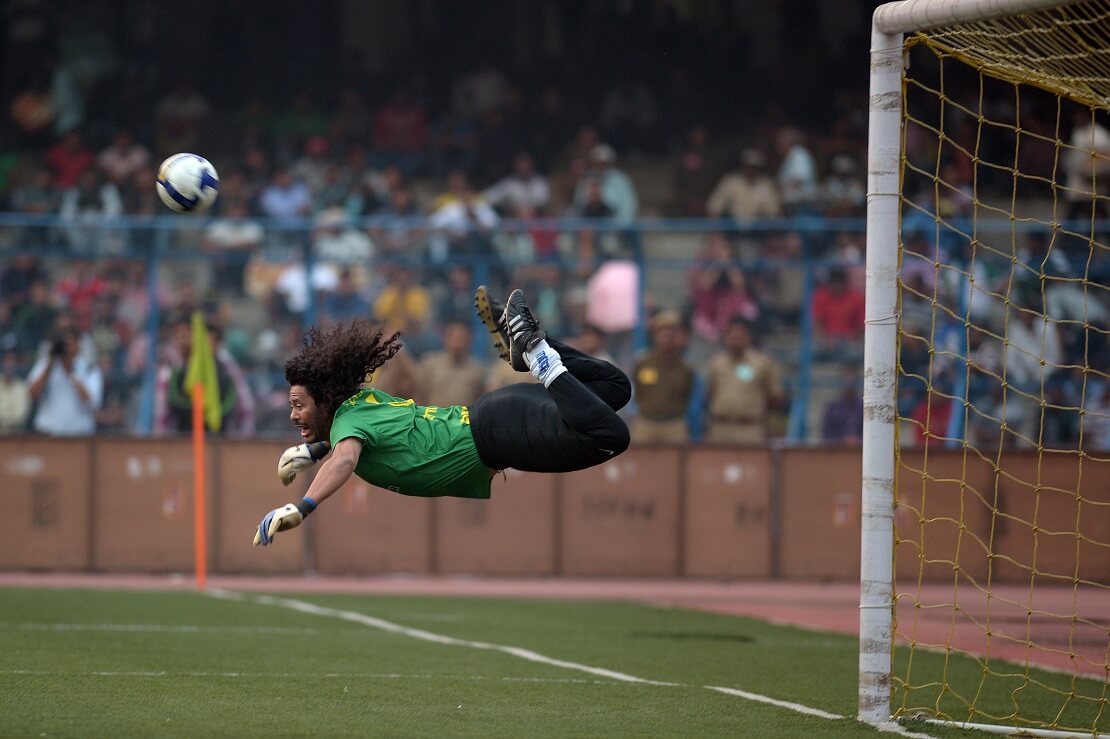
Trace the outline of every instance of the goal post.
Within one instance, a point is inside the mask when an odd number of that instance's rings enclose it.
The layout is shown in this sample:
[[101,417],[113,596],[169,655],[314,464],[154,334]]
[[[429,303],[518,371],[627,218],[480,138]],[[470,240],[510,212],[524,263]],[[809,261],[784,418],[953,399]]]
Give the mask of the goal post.
[[1110,736],[1110,359],[1110,134],[1110,0],[903,0],[882,5],[873,13],[870,62],[862,476],[858,718],[876,724],[909,718],[1001,733],[1020,731],[1032,736]]

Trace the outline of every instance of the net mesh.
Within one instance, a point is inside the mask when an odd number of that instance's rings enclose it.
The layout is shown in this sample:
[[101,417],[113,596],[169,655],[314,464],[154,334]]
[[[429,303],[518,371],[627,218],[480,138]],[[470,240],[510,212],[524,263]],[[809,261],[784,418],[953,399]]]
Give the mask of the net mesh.
[[1082,2],[1053,10],[917,34],[906,39],[910,61],[904,80],[901,265],[899,282],[898,433],[895,533],[896,625],[892,704],[896,715],[1086,732],[1110,730],[1110,256],[1110,2]]

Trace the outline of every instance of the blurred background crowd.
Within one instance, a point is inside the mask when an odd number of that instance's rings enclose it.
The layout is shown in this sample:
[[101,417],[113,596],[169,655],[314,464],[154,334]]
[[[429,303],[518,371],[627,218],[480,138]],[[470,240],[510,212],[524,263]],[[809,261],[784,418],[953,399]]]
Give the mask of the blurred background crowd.
[[[647,2],[415,3],[193,3],[186,9],[121,0],[65,4],[42,0],[5,0],[0,139],[0,428],[9,433],[176,433],[187,428],[189,399],[181,390],[191,311],[204,310],[218,348],[227,435],[285,433],[288,407],[281,366],[307,326],[369,316],[405,334],[405,349],[375,381],[387,390],[434,406],[469,402],[486,389],[523,379],[496,360],[472,313],[474,286],[524,287],[546,330],[624,366],[636,384],[630,419],[639,441],[858,441],[862,427],[860,368],[862,353],[868,3]],[[1056,371],[1043,378],[1063,409],[1044,443],[1073,444],[1079,408],[1108,402],[1105,383],[1062,367],[1107,360],[1107,337],[1077,324],[1052,331]],[[172,218],[158,201],[153,186],[158,161],[183,150],[212,160],[221,175],[221,198],[205,218]],[[944,218],[970,214],[972,170],[961,157],[945,157]],[[1062,281],[1051,285],[1065,317],[1085,305],[1084,322],[1106,324],[1105,293]],[[902,414],[937,432],[940,417],[927,382],[906,382]],[[938,254],[966,262],[966,244],[944,244],[923,226],[914,236],[925,266]],[[1080,242],[1051,252],[1061,277],[1072,275],[1090,249]],[[923,307],[934,293],[935,275],[924,267],[908,277]],[[1048,243],[1031,235],[1020,259],[1040,271]],[[941,159],[927,135],[906,141],[910,157]],[[960,335],[966,326],[954,320],[920,329],[926,338]],[[1107,285],[1103,249],[1085,279]],[[967,338],[987,354],[1001,343],[989,332]],[[1036,410],[1011,403],[1007,412],[1031,423]],[[1010,276],[1000,267],[987,276],[999,290]],[[912,345],[903,362],[912,376],[920,358]],[[829,32],[795,43],[817,25]],[[956,303],[961,286],[940,285]]]

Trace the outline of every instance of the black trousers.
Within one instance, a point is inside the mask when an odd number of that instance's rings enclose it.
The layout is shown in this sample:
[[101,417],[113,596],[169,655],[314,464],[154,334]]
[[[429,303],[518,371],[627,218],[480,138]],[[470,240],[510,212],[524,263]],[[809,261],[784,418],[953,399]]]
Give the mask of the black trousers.
[[481,395],[470,407],[471,428],[479,456],[490,468],[545,472],[568,472],[597,465],[625,451],[629,444],[629,428],[615,412],[627,404],[631,396],[631,385],[627,376],[615,366],[548,338],[549,345],[559,352],[568,371],[556,378],[547,389],[541,384],[515,384]]

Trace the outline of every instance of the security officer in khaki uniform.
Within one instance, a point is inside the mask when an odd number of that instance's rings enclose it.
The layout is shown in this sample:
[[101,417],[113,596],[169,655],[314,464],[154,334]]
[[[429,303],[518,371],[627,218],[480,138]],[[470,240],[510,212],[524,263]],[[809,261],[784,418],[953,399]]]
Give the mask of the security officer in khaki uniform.
[[460,319],[446,322],[443,331],[444,350],[426,355],[419,364],[422,390],[427,405],[442,407],[457,405],[469,405],[483,393],[486,379],[486,367],[470,355],[472,334],[469,322]]
[[751,330],[747,321],[737,316],[729,321],[722,336],[723,350],[711,359],[707,368],[709,425],[705,440],[710,442],[742,444],[762,444],[766,442],[768,418],[771,410],[782,405],[785,399],[779,368],[769,356],[751,346]]
[[676,311],[664,310],[653,316],[649,324],[653,349],[636,363],[632,376],[639,414],[632,423],[631,436],[634,443],[664,442],[669,443],[684,443],[690,440],[685,415],[693,388],[694,372],[682,358],[683,348],[681,318]]

